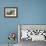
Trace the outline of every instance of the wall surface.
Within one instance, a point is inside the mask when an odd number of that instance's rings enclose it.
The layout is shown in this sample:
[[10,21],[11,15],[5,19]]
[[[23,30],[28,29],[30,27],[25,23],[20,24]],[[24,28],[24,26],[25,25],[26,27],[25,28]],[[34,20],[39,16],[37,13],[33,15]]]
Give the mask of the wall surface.
[[[17,33],[18,32],[17,28],[17,24],[46,24],[46,0],[0,0],[0,44],[7,44],[8,43],[8,39],[7,38],[9,33],[12,32],[16,32]],[[16,18],[4,18],[4,7],[18,7],[18,17]],[[17,38],[16,41],[17,43]]]

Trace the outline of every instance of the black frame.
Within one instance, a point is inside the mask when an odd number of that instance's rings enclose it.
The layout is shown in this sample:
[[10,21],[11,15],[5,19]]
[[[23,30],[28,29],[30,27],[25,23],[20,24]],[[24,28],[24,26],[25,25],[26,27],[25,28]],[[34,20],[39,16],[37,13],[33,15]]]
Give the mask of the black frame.
[[[4,7],[4,17],[7,18],[14,18],[18,17],[18,7]],[[5,9],[7,8],[11,9],[9,8],[15,8],[16,10],[16,16],[6,16],[5,13]]]

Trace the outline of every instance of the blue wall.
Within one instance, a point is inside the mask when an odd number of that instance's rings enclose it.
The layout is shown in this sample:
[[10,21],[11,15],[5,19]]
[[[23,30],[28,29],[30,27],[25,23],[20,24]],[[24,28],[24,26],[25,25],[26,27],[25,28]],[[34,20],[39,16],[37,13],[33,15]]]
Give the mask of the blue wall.
[[[5,44],[3,43],[8,43],[8,41],[7,37],[10,32],[16,32],[17,33],[18,32],[17,28],[17,24],[46,24],[46,0],[0,0],[0,45],[1,43]],[[18,7],[18,18],[4,18],[4,7]],[[17,40],[16,41],[17,43]]]

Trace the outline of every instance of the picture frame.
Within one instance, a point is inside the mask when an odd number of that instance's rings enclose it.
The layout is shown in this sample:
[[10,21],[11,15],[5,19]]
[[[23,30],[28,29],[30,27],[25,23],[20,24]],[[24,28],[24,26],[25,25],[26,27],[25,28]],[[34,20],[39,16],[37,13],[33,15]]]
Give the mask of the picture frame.
[[16,7],[4,7],[4,17],[7,18],[14,18],[18,17],[18,8]]
[[[31,40],[31,41],[46,41],[46,24],[18,24],[18,40],[20,42],[24,40]],[[24,34],[24,31],[27,31],[28,30],[28,33],[26,33],[26,35]],[[25,36],[29,36],[26,39]],[[23,31],[23,34],[22,34],[22,31]],[[32,33],[32,32],[34,32]],[[23,34],[24,34],[24,35]],[[39,35],[39,36],[38,36]],[[32,37],[33,36],[33,37]]]

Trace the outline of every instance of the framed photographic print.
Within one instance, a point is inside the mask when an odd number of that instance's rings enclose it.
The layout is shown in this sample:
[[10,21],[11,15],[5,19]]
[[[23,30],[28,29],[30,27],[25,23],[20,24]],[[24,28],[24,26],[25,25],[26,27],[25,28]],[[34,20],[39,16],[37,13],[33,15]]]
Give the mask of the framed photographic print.
[[5,7],[4,10],[4,17],[12,18],[16,18],[18,15],[18,8],[16,7]]

